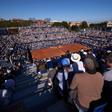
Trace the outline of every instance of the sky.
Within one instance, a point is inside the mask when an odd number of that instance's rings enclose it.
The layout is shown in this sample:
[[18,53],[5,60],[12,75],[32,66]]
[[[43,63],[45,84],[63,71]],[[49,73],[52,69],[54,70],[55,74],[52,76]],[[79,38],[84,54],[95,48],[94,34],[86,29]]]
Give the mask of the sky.
[[62,20],[67,21],[84,21],[82,20],[91,21],[99,21],[112,20],[112,0],[0,0],[0,18],[10,19],[13,18],[20,18],[24,19],[33,18],[40,19],[51,18],[51,20],[55,20],[62,21]]

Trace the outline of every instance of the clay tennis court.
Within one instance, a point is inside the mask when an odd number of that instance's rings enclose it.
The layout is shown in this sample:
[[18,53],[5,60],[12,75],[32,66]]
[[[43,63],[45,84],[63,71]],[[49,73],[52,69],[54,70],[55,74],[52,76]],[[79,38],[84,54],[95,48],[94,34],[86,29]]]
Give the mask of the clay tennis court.
[[67,45],[59,46],[47,48],[40,49],[34,50],[31,51],[32,55],[33,60],[34,59],[39,59],[37,60],[51,57],[64,55],[66,52],[66,51],[70,50],[69,51],[73,52],[77,52],[81,50],[81,49],[86,50],[91,49],[83,45],[79,44],[69,44]]

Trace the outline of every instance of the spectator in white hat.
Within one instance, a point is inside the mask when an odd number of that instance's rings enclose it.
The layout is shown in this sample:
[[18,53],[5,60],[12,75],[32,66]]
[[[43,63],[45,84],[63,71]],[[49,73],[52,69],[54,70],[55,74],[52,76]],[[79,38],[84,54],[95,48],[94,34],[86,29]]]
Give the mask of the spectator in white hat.
[[79,60],[81,60],[81,56],[77,53],[73,53],[75,54],[71,54],[71,61],[73,62],[72,66],[73,68],[73,72],[76,73],[81,72],[85,72],[85,69],[82,61]]

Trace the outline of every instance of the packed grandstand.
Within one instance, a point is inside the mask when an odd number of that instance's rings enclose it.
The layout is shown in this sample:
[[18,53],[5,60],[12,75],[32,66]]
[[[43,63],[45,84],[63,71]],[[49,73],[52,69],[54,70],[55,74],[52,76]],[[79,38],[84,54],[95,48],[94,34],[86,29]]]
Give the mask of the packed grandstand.
[[[17,34],[7,34],[1,33],[0,38],[0,108],[1,112],[56,112],[60,111],[65,112],[77,112],[79,109],[79,112],[112,112],[112,86],[111,88],[112,82],[112,32],[103,31],[99,30],[92,29],[88,29],[85,31],[73,32],[63,27],[54,27],[50,25],[45,25],[41,26],[33,26],[23,27],[19,28]],[[95,109],[103,109],[103,111],[95,111]]]

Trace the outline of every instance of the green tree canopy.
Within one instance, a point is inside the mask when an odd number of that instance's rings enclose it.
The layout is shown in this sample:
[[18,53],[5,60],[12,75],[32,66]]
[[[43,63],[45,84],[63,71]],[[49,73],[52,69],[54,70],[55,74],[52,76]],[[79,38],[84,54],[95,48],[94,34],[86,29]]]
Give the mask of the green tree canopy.
[[106,21],[104,22],[98,23],[94,23],[90,24],[90,28],[98,29],[102,29],[102,30],[107,28],[107,22]]
[[34,23],[30,20],[20,20],[18,21],[14,20],[16,21],[12,20],[14,21],[8,20],[4,20],[6,21],[0,21],[0,27],[19,27],[30,26],[30,25]]
[[51,25],[54,27],[63,27],[69,29],[70,27],[69,23],[65,21],[61,22],[55,22]]
[[73,25],[72,27],[71,25],[71,31],[77,31],[75,32],[79,31],[79,27],[77,25]]
[[88,25],[86,21],[83,21],[80,26],[81,29],[85,29],[88,28]]

